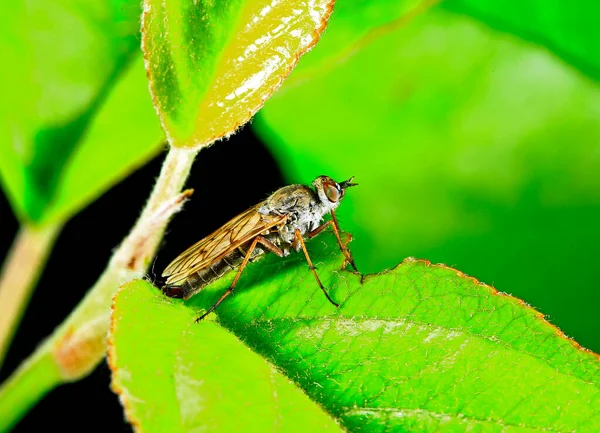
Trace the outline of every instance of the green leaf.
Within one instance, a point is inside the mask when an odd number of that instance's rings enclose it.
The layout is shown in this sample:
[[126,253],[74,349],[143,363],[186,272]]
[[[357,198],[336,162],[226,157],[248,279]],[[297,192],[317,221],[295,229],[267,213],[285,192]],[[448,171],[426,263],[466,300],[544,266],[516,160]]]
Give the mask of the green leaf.
[[77,150],[70,155],[69,163],[63,167],[60,182],[55,191],[53,199],[46,210],[45,221],[65,219],[99,196],[106,190],[154,156],[165,146],[164,134],[151,102],[142,57],[137,55],[130,65],[123,70],[121,78],[114,84],[110,95],[102,107],[95,114],[87,129],[86,136],[78,143]]
[[[597,355],[584,350],[543,319],[540,314],[517,299],[501,293],[453,269],[409,258],[391,271],[364,276],[339,269],[343,259],[330,232],[307,244],[320,276],[332,297],[342,303],[338,310],[327,301],[316,284],[301,253],[283,259],[271,255],[247,266],[233,296],[217,309],[219,323],[279,369],[348,430],[355,432],[389,431],[420,432],[457,431],[508,432],[561,431],[596,432],[600,427],[600,366]],[[213,360],[224,343],[223,351],[235,346],[227,334],[217,332],[211,322],[193,323],[201,309],[210,306],[232,281],[231,273],[187,302],[169,299],[149,284],[140,281],[123,288],[114,302],[111,359],[119,385],[126,381],[126,402],[135,402],[134,422],[152,418],[154,424],[176,419],[181,410],[192,419],[219,420],[219,392],[203,391],[202,379],[214,387],[229,387],[230,380],[243,381],[246,371],[222,351],[222,358]],[[179,385],[187,382],[196,398],[195,413],[186,412],[191,407],[172,396]],[[228,374],[215,378],[212,370],[188,380],[187,371],[201,372],[210,363]],[[192,427],[215,428],[215,424],[208,422]],[[252,386],[260,387],[252,373]],[[244,410],[240,403],[234,417]],[[209,344],[217,350],[203,349]],[[160,415],[154,408],[160,404]]]
[[596,80],[600,80],[600,30],[597,24],[597,20],[600,15],[600,3],[580,0],[565,2],[518,2],[511,0],[448,0],[442,4],[451,10],[468,14],[484,22],[494,28],[512,33],[522,38],[547,47],[566,61]]
[[38,225],[67,218],[119,179],[157,152],[162,140],[162,133],[149,97],[142,63],[138,56],[140,3],[132,0],[82,1],[33,2],[9,2],[2,11],[11,18],[0,31],[0,44],[4,64],[9,65],[0,85],[3,101],[0,112],[0,178],[16,212],[22,220]]
[[238,0],[197,1],[181,0],[145,0],[145,12],[143,18],[143,45],[154,103],[160,116],[170,143],[175,146],[202,147],[231,134],[251,118],[294,67],[300,56],[315,44],[324,28],[333,6],[333,0],[271,2],[267,0],[250,1]]
[[138,427],[138,431],[150,432],[206,430],[223,432],[258,431],[284,432],[289,431],[341,431],[335,422],[313,403],[288,379],[237,340],[232,334],[208,320],[198,325],[194,321],[194,312],[175,303],[165,302],[154,288],[142,281],[135,281],[125,285],[115,297],[109,346],[109,358],[113,376],[112,387],[120,396],[130,422]]
[[[254,124],[293,182],[305,182],[323,173],[342,180],[354,174],[360,186],[352,190],[340,212],[341,227],[356,234],[355,255],[360,268],[371,272],[395,264],[397,257],[416,256],[452,265],[523,298],[546,312],[569,334],[589,348],[600,351],[600,318],[596,307],[600,302],[596,270],[600,232],[596,227],[600,217],[600,122],[600,87],[543,49],[491,30],[470,18],[437,8],[420,15],[410,14],[392,22],[378,21],[382,24],[351,44],[351,51],[332,43],[350,32],[360,34],[363,17],[346,4],[337,2],[339,14],[333,15],[326,34],[277,94],[264,107]],[[396,9],[385,8],[383,2],[370,2],[371,7],[392,21]]]

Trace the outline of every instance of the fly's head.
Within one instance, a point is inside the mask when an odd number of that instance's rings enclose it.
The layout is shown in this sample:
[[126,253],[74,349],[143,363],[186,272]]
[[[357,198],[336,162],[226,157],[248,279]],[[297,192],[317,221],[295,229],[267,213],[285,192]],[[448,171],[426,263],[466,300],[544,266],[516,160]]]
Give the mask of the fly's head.
[[340,183],[337,182],[331,178],[323,175],[316,178],[312,183],[315,188],[316,192],[323,207],[329,210],[337,207],[344,196],[347,188],[358,185],[356,183],[352,183],[353,177]]

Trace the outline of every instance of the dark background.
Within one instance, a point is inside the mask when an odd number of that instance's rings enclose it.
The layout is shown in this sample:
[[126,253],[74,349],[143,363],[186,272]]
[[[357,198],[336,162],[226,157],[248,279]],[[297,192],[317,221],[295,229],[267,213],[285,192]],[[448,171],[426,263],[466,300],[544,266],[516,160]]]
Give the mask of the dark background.
[[[0,371],[1,383],[75,307],[105,268],[112,251],[133,225],[145,202],[158,175],[165,153],[161,153],[70,220],[61,232]],[[170,224],[157,256],[154,268],[157,275],[179,253],[238,213],[255,204],[284,183],[281,173],[273,158],[248,126],[230,139],[201,151],[193,167],[186,186],[196,189],[192,198]],[[123,411],[117,397],[110,389],[110,370],[104,360],[91,375],[80,381],[59,387],[50,393],[15,427],[14,432],[27,432],[57,429],[64,432],[88,430],[90,425],[100,431],[132,431],[124,419]],[[4,259],[18,229],[18,224],[3,193],[0,190],[0,259]]]

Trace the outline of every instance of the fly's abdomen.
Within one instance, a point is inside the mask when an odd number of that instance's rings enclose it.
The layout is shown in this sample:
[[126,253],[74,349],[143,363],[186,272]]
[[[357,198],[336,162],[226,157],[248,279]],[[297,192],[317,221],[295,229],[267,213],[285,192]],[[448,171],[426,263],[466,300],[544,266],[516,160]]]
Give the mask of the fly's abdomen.
[[[188,299],[208,285],[221,278],[229,272],[238,268],[243,262],[245,255],[245,248],[238,248],[219,260],[206,267],[188,275],[186,279],[176,284],[167,285],[162,288],[163,293],[170,297]],[[252,259],[264,253],[260,248],[255,248],[252,254],[251,259]]]

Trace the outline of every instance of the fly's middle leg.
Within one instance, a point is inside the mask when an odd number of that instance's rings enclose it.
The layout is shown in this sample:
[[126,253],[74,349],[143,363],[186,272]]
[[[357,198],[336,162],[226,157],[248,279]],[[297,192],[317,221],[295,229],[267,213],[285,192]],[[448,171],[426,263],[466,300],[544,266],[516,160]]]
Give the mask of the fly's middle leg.
[[234,289],[242,273],[258,243],[260,243],[268,249],[283,258],[285,252],[265,238],[259,235],[260,236],[255,237],[245,255],[244,259],[239,268],[233,281],[227,291],[218,299],[216,303],[209,308],[206,312],[196,319],[196,322],[199,322],[216,309],[224,300],[228,296],[234,293]]
[[323,292],[330,303],[337,307],[340,305],[331,298],[319,279],[318,275],[310,257],[307,250],[306,246],[299,229],[295,230],[295,237],[294,244],[298,243],[301,247],[304,253],[309,266],[320,288]]
[[355,264],[354,259],[349,249],[343,245],[341,238],[340,233],[339,225],[337,219],[333,210],[331,211],[332,219],[326,222],[312,231],[308,233],[309,240],[311,239],[319,234],[323,231],[328,227],[331,226],[333,230],[337,240],[339,246],[341,251],[344,255],[346,259],[342,268],[344,268],[348,262],[356,272],[358,270]]

